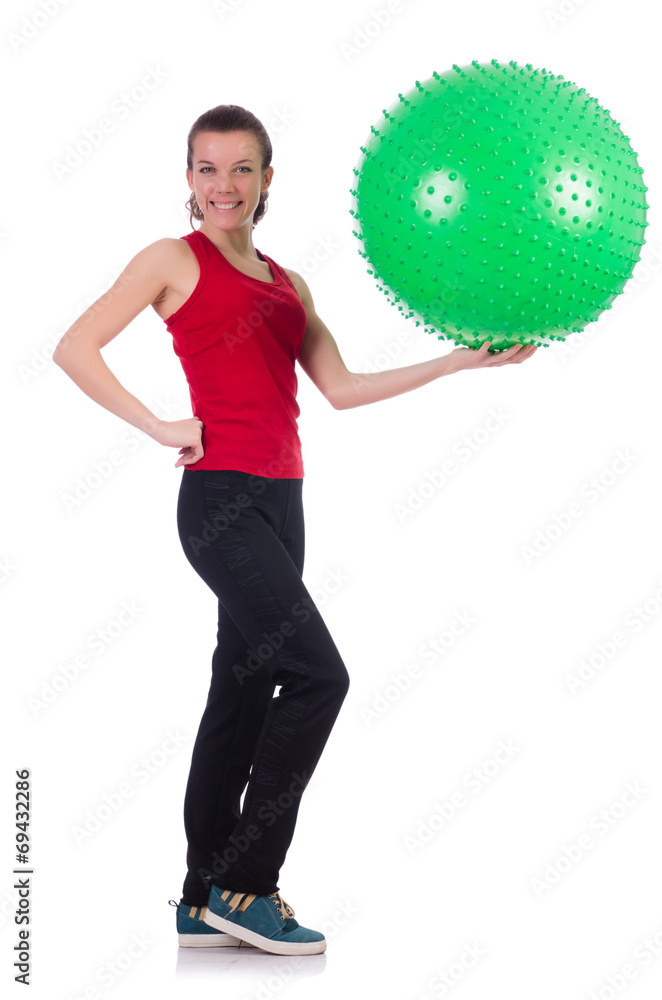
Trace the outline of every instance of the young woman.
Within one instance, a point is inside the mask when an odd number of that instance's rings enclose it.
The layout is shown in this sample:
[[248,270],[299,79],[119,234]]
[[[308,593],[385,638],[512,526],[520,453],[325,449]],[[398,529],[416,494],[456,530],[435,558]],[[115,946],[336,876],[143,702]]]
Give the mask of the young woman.
[[[396,396],[459,370],[521,363],[538,348],[519,345],[495,354],[461,347],[437,359],[356,378],[345,366],[333,337],[318,315],[304,278],[255,249],[251,233],[264,214],[273,174],[271,145],[264,126],[247,109],[223,104],[201,115],[189,132],[186,177],[192,194],[188,202],[193,233],[156,241],[134,256],[111,289],[83,314],[63,336],[52,358],[88,396],[162,445],[180,449],[175,467],[183,467],[177,507],[178,532],[186,557],[218,599],[218,629],[209,694],[194,746],[184,805],[188,869],[176,915],[180,945],[250,944],[276,954],[313,954],[326,949],[324,935],[299,925],[278,891],[279,872],[293,836],[299,804],[329,736],[348,689],[349,677],[345,664],[302,580],[304,556],[303,469],[297,423],[295,360],[336,410],[354,407]],[[189,385],[193,417],[176,421],[160,420],[120,384],[102,359],[101,350],[149,304],[166,324]]]

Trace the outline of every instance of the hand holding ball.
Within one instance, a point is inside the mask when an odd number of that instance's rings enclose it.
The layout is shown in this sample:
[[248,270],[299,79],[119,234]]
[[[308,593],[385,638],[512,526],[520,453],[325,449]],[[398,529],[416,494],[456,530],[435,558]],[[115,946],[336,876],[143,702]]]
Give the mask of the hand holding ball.
[[421,83],[387,110],[360,152],[351,210],[370,270],[393,305],[440,338],[475,348],[489,341],[495,350],[518,344],[544,344],[581,330],[610,307],[632,273],[643,244],[647,206],[641,168],[628,139],[608,113],[585,90],[545,70],[492,63],[458,67]]

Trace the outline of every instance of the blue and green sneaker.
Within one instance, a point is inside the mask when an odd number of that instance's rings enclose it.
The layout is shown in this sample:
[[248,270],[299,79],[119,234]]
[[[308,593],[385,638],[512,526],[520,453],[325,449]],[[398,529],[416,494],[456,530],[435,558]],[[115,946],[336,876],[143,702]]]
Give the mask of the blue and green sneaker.
[[294,918],[294,912],[277,892],[266,895],[259,895],[225,890],[213,884],[203,919],[204,923],[218,931],[223,931],[265,951],[281,955],[305,955],[325,952],[326,940],[322,933],[300,926]]
[[174,900],[169,900],[170,905],[177,907],[176,926],[180,947],[208,947],[251,946],[239,938],[225,932],[216,930],[203,921],[207,906],[190,906]]

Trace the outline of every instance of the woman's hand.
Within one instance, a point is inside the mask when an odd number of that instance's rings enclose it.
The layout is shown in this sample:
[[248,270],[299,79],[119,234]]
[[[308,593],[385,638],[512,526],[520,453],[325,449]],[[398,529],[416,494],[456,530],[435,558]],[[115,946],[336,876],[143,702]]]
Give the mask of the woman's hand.
[[196,417],[192,417],[183,420],[175,421],[160,421],[151,436],[160,444],[172,447],[180,447],[180,457],[174,467],[189,465],[197,462],[204,456],[204,450],[201,441],[204,425],[201,419]]
[[520,363],[535,353],[538,349],[538,345],[525,345],[517,344],[505,350],[491,354],[487,352],[492,343],[488,341],[481,345],[479,349],[463,347],[458,347],[448,355],[456,371],[496,366],[511,363]]

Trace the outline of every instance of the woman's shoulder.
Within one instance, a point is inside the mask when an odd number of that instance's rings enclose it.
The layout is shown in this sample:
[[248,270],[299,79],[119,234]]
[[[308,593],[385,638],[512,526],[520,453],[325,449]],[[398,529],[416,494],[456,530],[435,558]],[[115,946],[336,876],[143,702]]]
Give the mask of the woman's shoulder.
[[282,269],[292,282],[294,285],[300,297],[301,297],[305,283],[301,275],[293,269],[280,265]]
[[182,261],[190,259],[191,250],[187,240],[183,238],[163,237],[146,246],[141,253],[143,260],[167,266],[171,264],[180,265]]
[[311,295],[307,284],[302,276],[294,270],[281,265],[282,269],[290,279],[300,299],[307,308],[311,302]]
[[[148,246],[155,248],[154,252],[164,251],[177,252],[183,248],[190,241],[185,237],[164,237],[155,241]],[[186,236],[194,235],[194,232],[192,232]]]
[[154,241],[146,246],[143,252],[153,256],[177,253],[182,249],[187,241],[183,238],[169,237],[164,237]]

